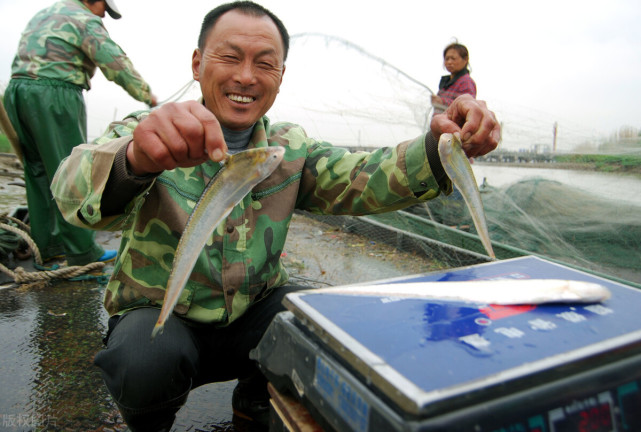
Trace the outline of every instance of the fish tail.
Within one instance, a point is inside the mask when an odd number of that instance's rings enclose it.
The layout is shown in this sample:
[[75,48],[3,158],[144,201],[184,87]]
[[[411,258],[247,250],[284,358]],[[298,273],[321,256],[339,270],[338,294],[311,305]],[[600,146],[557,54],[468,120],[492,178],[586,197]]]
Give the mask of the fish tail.
[[496,259],[496,256],[491,245],[491,243],[490,243],[485,246],[487,253],[488,251],[488,256],[493,259]]
[[164,323],[158,322],[155,325],[151,335],[151,341],[153,341],[157,335],[159,335],[163,333],[164,327]]

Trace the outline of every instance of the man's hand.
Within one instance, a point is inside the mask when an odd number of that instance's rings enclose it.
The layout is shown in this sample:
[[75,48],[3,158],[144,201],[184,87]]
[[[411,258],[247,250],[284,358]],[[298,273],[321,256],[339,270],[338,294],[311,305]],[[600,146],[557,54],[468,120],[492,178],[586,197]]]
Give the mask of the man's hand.
[[224,159],[227,148],[219,122],[213,114],[203,105],[195,101],[188,101],[180,103],[168,103],[155,110],[136,127],[133,134],[133,138],[127,149],[127,158],[130,170],[136,175],[144,175],[173,169],[177,167],[189,167],[198,165],[208,160],[219,161]]
[[430,129],[437,141],[442,133],[449,133],[460,132],[464,151],[468,157],[483,156],[496,148],[501,138],[500,126],[493,112],[488,109],[484,101],[476,100],[469,93],[458,97],[453,101],[444,113],[434,115],[431,120]]

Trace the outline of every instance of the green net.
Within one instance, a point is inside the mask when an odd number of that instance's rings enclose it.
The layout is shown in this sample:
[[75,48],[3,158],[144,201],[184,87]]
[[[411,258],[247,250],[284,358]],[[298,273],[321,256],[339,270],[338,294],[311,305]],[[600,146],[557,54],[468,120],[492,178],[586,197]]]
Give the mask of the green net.
[[[638,207],[613,200],[599,197],[556,181],[540,178],[522,180],[505,187],[497,188],[486,185],[481,188],[483,201],[492,242],[497,244],[497,257],[502,258],[513,256],[515,252],[536,254],[624,279],[641,283],[641,220]],[[459,230],[475,233],[471,217],[461,198],[455,193],[449,197],[440,197],[425,206],[414,206],[408,210],[414,214]]]

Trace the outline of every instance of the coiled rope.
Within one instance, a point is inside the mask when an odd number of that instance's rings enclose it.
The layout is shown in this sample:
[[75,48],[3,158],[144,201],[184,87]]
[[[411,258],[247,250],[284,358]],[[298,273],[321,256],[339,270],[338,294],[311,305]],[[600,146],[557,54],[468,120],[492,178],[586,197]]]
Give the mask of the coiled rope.
[[30,236],[30,230],[29,226],[20,220],[2,213],[0,217],[0,234],[4,229],[4,232],[14,233],[13,238],[4,234],[0,240],[0,255],[9,255],[9,253],[18,249],[19,245],[19,238],[23,239],[32,253],[34,258],[36,271],[27,271],[22,267],[18,267],[12,270],[0,263],[0,271],[12,278],[15,283],[20,284],[30,284],[43,282],[47,282],[58,279],[76,280],[89,279],[97,279],[102,282],[106,279],[106,275],[94,275],[87,277],[81,277],[82,275],[104,269],[105,262],[95,262],[82,266],[69,266],[61,267],[57,265],[49,268],[43,266],[41,255],[37,246]]

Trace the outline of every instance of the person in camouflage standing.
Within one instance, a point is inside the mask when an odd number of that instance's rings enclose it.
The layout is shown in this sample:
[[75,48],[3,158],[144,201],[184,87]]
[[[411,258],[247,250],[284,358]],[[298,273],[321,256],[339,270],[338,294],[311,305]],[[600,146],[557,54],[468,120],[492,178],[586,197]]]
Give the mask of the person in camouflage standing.
[[[269,399],[266,382],[248,352],[257,345],[275,314],[283,310],[282,296],[302,287],[291,284],[280,259],[290,222],[296,208],[319,214],[364,214],[394,210],[430,199],[453,190],[437,156],[437,140],[442,133],[460,131],[468,157],[482,155],[496,148],[500,135],[499,123],[483,102],[465,95],[451,104],[446,113],[433,117],[429,132],[400,144],[374,151],[353,153],[308,137],[302,127],[291,123],[272,124],[265,115],[276,99],[284,74],[289,42],[287,30],[274,14],[255,3],[246,1],[224,4],[212,10],[203,20],[198,46],[192,57],[192,74],[200,84],[203,100],[166,104],[150,113],[138,112],[115,124],[95,145],[79,145],[60,166],[51,188],[68,222],[96,229],[123,230],[123,238],[103,302],[110,316],[105,348],[93,360],[101,370],[105,382],[131,431],[170,431],[176,414],[192,389],[206,383],[239,379],[231,397],[235,418],[248,418],[265,425],[269,420]],[[224,153],[265,146],[284,146],[285,156],[278,168],[239,203],[213,233],[199,257],[172,316],[165,323],[164,333],[151,342],[150,337],[159,312],[176,248],[190,212],[209,181],[219,169]]]
[[90,80],[98,66],[108,80],[114,81],[136,99],[152,106],[156,105],[156,98],[121,48],[111,39],[101,20],[107,11],[114,20],[122,17],[113,0],[62,0],[37,13],[28,24],[22,35],[12,67],[12,75],[4,97],[4,104],[10,120],[16,131],[24,157],[24,172],[31,233],[44,261],[65,255],[69,265],[82,265],[96,261],[109,261],[115,259],[116,251],[103,249],[95,240],[95,231],[73,226],[65,221],[52,198],[50,184],[60,161],[69,155],[73,147],[87,141],[87,118],[82,90],[90,90]]

